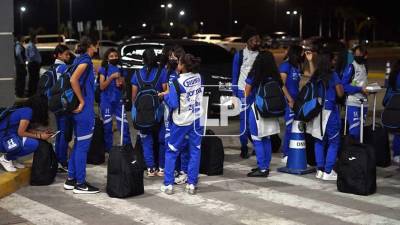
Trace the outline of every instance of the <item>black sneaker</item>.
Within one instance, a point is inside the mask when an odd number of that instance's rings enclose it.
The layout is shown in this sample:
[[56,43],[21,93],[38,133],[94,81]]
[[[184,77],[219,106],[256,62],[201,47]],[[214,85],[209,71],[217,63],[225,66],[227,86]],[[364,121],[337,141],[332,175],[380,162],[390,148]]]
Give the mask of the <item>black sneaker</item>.
[[74,189],[76,184],[76,180],[74,179],[71,180],[67,179],[64,184],[64,189],[67,190],[72,190]]
[[252,168],[251,171],[254,172],[258,170],[258,167],[254,168]]
[[258,170],[251,172],[246,175],[249,177],[268,177],[269,173],[269,170],[265,170],[263,173],[262,171],[258,169]]
[[247,147],[242,147],[241,150],[240,157],[244,159],[248,159],[249,158],[248,149]]
[[76,194],[94,194],[99,193],[99,189],[95,187],[90,185],[90,184],[86,182],[82,184],[76,184],[74,190],[73,188],[73,193]]

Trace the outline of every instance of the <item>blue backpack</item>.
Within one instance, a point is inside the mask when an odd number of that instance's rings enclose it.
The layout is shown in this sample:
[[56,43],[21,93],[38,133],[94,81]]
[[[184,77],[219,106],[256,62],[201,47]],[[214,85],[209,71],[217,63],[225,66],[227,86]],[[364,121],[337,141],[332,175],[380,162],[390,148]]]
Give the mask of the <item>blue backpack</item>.
[[[149,82],[145,82],[142,78],[141,70],[136,74],[139,87],[139,90],[136,99],[132,107],[131,113],[133,122],[135,129],[140,130],[151,128],[156,128],[162,121],[163,115],[163,111],[156,87],[160,77],[163,68],[159,68],[153,81]],[[151,70],[146,74],[146,78],[150,74]]]
[[256,114],[258,120],[258,113],[261,117],[268,118],[279,117],[284,116],[287,105],[285,97],[279,83],[271,78],[266,82],[261,84],[257,90],[255,98]]
[[13,126],[15,126],[15,123],[14,125],[10,124],[10,117],[13,112],[18,108],[15,107],[9,107],[5,108],[0,108],[0,122],[6,120],[7,120],[6,126],[5,128],[0,130],[1,134],[0,139],[1,148],[0,146],[0,152],[9,153],[14,153],[20,151],[22,147],[22,139],[16,134],[9,133],[9,129]]
[[[314,80],[308,82],[301,90],[296,100],[294,105],[293,110],[295,114],[295,119],[301,121],[305,122],[309,122],[320,114],[323,110],[326,96],[326,88],[324,82],[321,80]],[[318,100],[321,99],[321,102]]]
[[38,87],[37,92],[39,95],[43,95],[47,97],[48,99],[50,96],[50,90],[55,84],[57,80],[57,76],[56,69],[58,65],[52,65],[45,73],[41,75],[39,80],[38,83]]
[[[80,64],[73,64],[67,68],[50,90],[49,93],[48,104],[49,102],[49,110],[55,113],[69,113],[76,109],[79,105],[79,101],[73,90],[71,86],[70,79],[72,75],[78,66]],[[84,87],[89,76],[86,75],[83,81]],[[86,95],[86,88],[83,89],[83,94]]]

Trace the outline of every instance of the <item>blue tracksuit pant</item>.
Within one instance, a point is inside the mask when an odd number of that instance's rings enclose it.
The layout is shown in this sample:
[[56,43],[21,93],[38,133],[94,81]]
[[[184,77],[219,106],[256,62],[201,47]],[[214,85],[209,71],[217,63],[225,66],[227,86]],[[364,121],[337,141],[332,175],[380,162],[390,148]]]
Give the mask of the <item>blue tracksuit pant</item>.
[[249,121],[249,128],[253,142],[254,148],[256,152],[257,164],[259,169],[261,170],[265,170],[269,169],[270,165],[271,157],[271,149],[272,149],[271,145],[271,141],[269,136],[263,136],[265,137],[258,136],[257,120],[255,116],[254,115],[253,110],[250,106]]
[[[116,117],[118,130],[120,133],[122,118],[121,120],[122,108],[122,102],[119,101],[115,102],[102,101],[100,105],[103,121],[104,132],[105,142],[106,151],[108,151],[112,148],[113,142],[113,138],[112,121],[114,115]],[[129,130],[129,126],[128,121],[126,117],[126,113],[125,112],[124,124],[123,139],[123,143],[124,145],[129,144],[131,144],[131,140]]]
[[[360,138],[360,121],[361,107],[352,106],[348,106],[347,118],[349,133],[354,139],[359,140]],[[367,107],[364,107],[364,116],[363,114],[364,119],[364,123],[365,125],[366,117],[368,109]]]
[[58,162],[62,164],[68,163],[67,162],[68,141],[66,138],[71,129],[73,129],[72,124],[72,115],[68,114],[64,114],[60,115],[56,115],[57,130],[61,132],[56,136],[55,145],[55,150]]
[[394,135],[393,143],[392,144],[393,152],[393,156],[399,156],[400,154],[400,135]]
[[28,155],[36,151],[39,145],[39,141],[37,139],[29,138],[22,138],[22,149],[19,151],[15,153],[11,154],[6,154],[6,157],[4,157],[8,160],[16,160],[20,157],[22,157],[26,155]]
[[85,106],[82,112],[77,114],[73,114],[73,119],[75,138],[75,142],[68,166],[68,178],[76,179],[78,184],[84,183],[86,178],[86,170],[87,154],[89,150],[93,134],[95,120],[95,116],[93,106]]
[[[250,111],[250,107],[249,107],[245,110],[240,112],[240,135],[241,133],[240,137],[241,149],[247,149],[248,139],[250,137],[250,133],[248,123],[248,116]],[[242,103],[245,103],[244,98],[245,100],[244,93],[244,92],[239,90],[237,96],[238,98],[242,100]],[[246,102],[247,106],[248,105],[251,103]]]
[[295,116],[293,111],[288,105],[285,112],[284,120],[285,118],[285,133],[283,145],[282,152],[283,152],[283,156],[287,156],[289,152],[289,144],[291,136],[292,126],[292,124],[294,120],[294,116]]
[[[332,111],[328,120],[327,125],[324,136],[322,140],[315,138],[315,155],[317,166],[320,170],[322,170],[327,173],[331,172],[335,164],[338,150],[340,146],[340,130],[341,126],[340,122],[340,115],[338,110]],[[326,151],[326,157],[324,156]],[[327,151],[324,150],[327,149]]]
[[188,165],[188,184],[197,185],[198,181],[199,168],[200,164],[201,150],[201,143],[203,131],[203,127],[198,124],[200,124],[199,120],[195,120],[196,125],[193,124],[188,126],[179,126],[171,123],[171,135],[168,144],[169,148],[166,152],[166,158],[164,184],[167,185],[174,185],[174,175],[176,160],[180,152],[183,150],[185,141],[186,141],[185,136],[188,136],[189,149],[189,153],[190,157]]

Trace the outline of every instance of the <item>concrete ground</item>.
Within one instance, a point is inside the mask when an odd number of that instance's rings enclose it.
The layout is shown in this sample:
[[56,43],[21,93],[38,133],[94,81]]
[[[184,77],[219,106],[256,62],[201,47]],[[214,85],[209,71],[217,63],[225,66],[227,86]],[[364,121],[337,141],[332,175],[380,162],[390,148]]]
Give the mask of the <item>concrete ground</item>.
[[[170,196],[159,191],[162,181],[161,177],[151,178],[145,177],[145,194],[140,196],[126,199],[113,199],[108,197],[105,192],[107,165],[93,166],[89,165],[87,169],[88,181],[101,188],[102,193],[94,195],[75,195],[70,191],[63,190],[62,185],[66,177],[65,173],[57,175],[56,182],[49,186],[39,187],[27,186],[4,198],[0,199],[0,224],[94,224],[98,225],[107,224],[214,224],[361,224],[400,224],[400,177],[397,165],[386,168],[378,168],[378,190],[376,194],[369,196],[359,196],[341,193],[337,191],[335,182],[325,182],[315,179],[313,174],[298,176],[280,173],[275,170],[282,166],[279,152],[273,155],[270,177],[266,178],[247,178],[246,174],[257,164],[254,155],[250,159],[244,160],[239,157],[240,145],[237,137],[223,137],[225,152],[224,174],[220,176],[208,177],[201,174],[198,195],[191,196],[183,192],[183,186],[175,186],[175,194]],[[233,121],[229,127],[219,128],[213,128],[217,133],[234,134],[238,129],[238,121]],[[382,108],[380,104],[383,93],[379,93],[378,98],[378,116]],[[136,136],[132,131],[132,137]]]

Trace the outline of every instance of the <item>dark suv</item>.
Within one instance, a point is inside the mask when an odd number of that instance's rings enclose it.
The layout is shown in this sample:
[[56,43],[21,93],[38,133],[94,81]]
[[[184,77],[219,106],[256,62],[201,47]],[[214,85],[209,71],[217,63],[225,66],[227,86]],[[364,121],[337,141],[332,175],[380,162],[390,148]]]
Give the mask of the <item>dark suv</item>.
[[[122,68],[129,73],[130,78],[135,70],[142,68],[143,64],[142,59],[142,55],[145,49],[149,48],[153,48],[157,55],[161,53],[164,46],[170,46],[179,45],[183,47],[186,53],[189,53],[201,58],[200,74],[202,75],[203,83],[205,86],[205,95],[210,96],[208,111],[209,115],[214,115],[219,114],[220,104],[220,96],[231,96],[232,92],[230,87],[231,79],[231,68],[233,57],[233,55],[218,45],[195,41],[178,39],[161,39],[157,40],[135,40],[122,43],[119,48],[120,56],[121,54]],[[215,85],[218,87],[211,87],[208,85]]]

